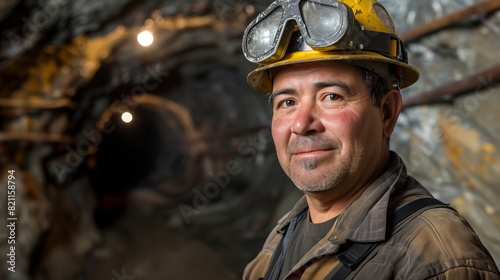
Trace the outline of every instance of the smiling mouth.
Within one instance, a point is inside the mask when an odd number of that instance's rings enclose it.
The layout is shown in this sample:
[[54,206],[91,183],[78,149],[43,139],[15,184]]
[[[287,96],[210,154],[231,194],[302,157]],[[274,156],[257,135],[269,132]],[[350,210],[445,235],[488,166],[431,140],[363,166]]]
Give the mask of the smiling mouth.
[[333,140],[316,136],[309,136],[307,137],[301,136],[291,140],[287,148],[286,152],[289,157],[297,156],[298,157],[316,157],[323,156],[331,152],[337,148]]
[[292,153],[292,156],[319,156],[332,151],[335,149],[313,149],[311,150],[298,151],[294,153]]

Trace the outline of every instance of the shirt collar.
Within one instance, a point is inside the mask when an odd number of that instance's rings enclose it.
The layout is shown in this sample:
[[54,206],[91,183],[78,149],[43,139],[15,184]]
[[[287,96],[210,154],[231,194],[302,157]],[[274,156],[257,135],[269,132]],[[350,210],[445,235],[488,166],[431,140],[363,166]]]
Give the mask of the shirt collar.
[[390,162],[387,170],[368,187],[359,199],[352,203],[340,216],[335,229],[329,238],[332,243],[342,244],[349,240],[356,242],[374,242],[384,240],[386,236],[387,214],[387,210],[392,191],[406,182],[406,169],[400,157],[396,153],[391,152]]

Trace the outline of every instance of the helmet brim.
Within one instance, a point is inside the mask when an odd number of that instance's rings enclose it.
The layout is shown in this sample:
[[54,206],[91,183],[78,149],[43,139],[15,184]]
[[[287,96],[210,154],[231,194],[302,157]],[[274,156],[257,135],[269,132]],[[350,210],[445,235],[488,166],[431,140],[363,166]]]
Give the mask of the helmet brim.
[[281,67],[293,64],[321,61],[341,61],[372,70],[369,64],[390,64],[400,66],[402,67],[402,75],[401,88],[405,88],[413,84],[418,80],[420,75],[417,69],[407,64],[394,59],[389,58],[374,52],[362,51],[350,53],[346,53],[345,51],[306,51],[302,52],[289,53],[280,61],[260,67],[250,73],[247,77],[247,81],[252,88],[262,93],[269,94],[272,90],[272,81],[269,70],[277,67]]

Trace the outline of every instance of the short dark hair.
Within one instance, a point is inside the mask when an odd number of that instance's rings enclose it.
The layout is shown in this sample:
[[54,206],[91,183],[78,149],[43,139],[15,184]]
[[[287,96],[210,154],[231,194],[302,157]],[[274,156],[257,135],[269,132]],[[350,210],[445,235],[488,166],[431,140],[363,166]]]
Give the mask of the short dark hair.
[[[382,98],[388,90],[381,76],[370,70],[363,68],[362,67],[362,71],[365,77],[365,82],[371,95],[372,102],[375,107],[380,107],[381,105]],[[390,148],[390,136],[387,139],[387,147]]]
[[382,77],[374,72],[365,68],[362,68],[363,73],[365,77],[365,82],[371,95],[372,102],[374,106],[379,107],[381,106],[381,102],[382,98],[387,91],[388,91],[387,87],[386,87]]

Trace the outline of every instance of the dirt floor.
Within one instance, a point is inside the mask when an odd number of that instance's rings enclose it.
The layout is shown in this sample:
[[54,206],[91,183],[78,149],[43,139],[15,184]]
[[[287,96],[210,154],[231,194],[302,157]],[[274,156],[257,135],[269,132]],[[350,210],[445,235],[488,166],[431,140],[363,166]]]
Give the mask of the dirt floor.
[[227,266],[215,251],[201,240],[181,228],[176,229],[166,224],[165,220],[158,215],[141,209],[131,209],[110,227],[104,230],[102,243],[93,254],[93,264],[89,270],[89,276],[84,279],[97,280],[109,279],[114,280],[134,280],[145,279],[149,280],[162,279],[211,279],[228,280],[241,279],[241,271]]

